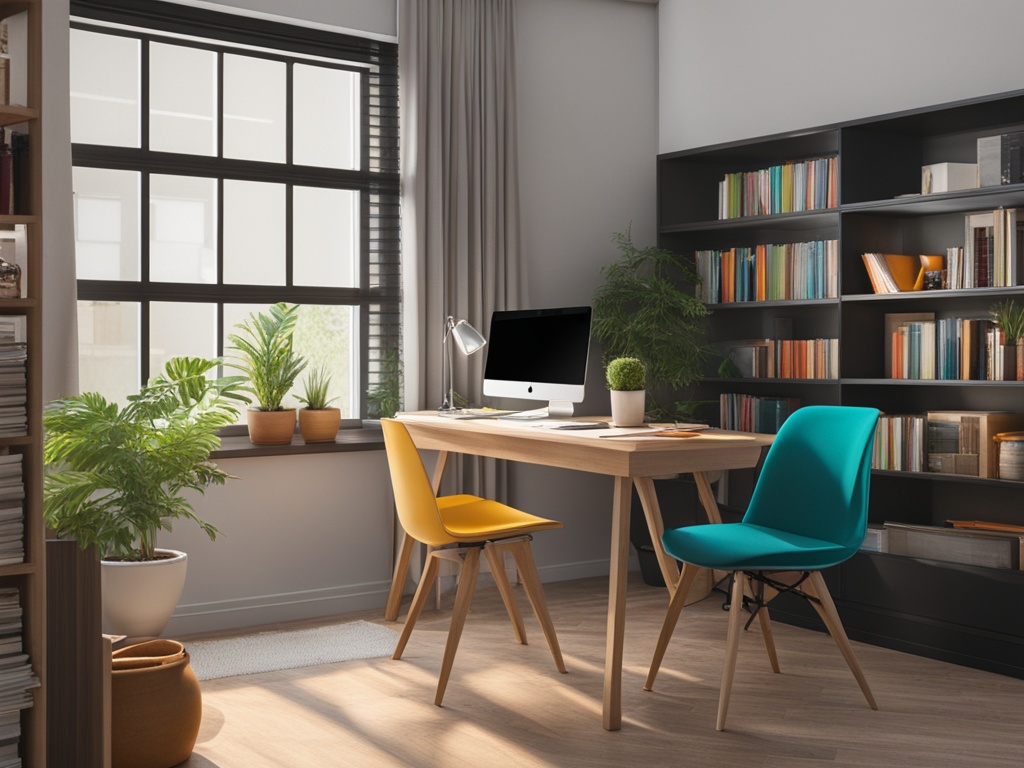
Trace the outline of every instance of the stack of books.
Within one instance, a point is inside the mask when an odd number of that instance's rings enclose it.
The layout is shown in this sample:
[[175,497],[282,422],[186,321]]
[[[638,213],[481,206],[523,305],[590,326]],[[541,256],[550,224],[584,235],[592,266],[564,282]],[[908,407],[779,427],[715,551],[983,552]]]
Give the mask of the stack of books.
[[747,216],[756,216],[834,208],[837,203],[837,158],[833,156],[801,161],[787,162],[754,171],[727,173],[719,184],[719,219],[726,219]]
[[720,424],[723,429],[768,434],[776,434],[784,422],[793,411],[800,407],[799,398],[764,397],[735,393],[722,393],[720,397]]
[[927,454],[927,421],[924,415],[911,414],[907,415],[881,415],[878,420],[872,458],[872,469],[913,472],[921,472],[925,470]]
[[27,397],[26,376],[27,348],[25,342],[0,342],[0,437],[27,435],[27,420],[26,401]]
[[25,494],[22,473],[22,453],[0,455],[0,565],[18,564],[24,562],[24,522],[23,501]]
[[819,240],[807,242],[761,245],[715,250],[699,250],[695,254],[697,272],[701,279],[696,294],[701,301],[711,304],[718,303],[836,298],[838,294],[838,240]]
[[40,683],[22,646],[22,610],[20,602],[20,591],[16,588],[0,588],[0,768],[20,766],[19,750],[20,732],[20,711],[33,705],[32,689],[39,687]]

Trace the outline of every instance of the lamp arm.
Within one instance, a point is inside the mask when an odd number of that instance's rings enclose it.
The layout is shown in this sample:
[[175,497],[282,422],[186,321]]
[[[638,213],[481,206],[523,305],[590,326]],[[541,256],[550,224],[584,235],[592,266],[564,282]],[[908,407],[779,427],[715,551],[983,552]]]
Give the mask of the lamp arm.
[[[454,409],[453,356],[449,347],[450,338],[455,326],[454,317],[450,315],[446,318],[444,326],[445,328],[442,341],[443,357],[443,368],[445,367],[444,363],[447,362],[448,384],[448,389],[444,392],[442,405],[439,410],[444,411],[449,411]],[[441,389],[445,390],[443,384]]]

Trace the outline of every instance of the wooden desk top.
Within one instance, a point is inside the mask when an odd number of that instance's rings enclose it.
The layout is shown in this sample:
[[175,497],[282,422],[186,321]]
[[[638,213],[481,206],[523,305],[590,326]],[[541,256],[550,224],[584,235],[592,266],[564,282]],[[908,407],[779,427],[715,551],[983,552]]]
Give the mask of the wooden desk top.
[[[711,428],[695,437],[682,439],[645,434],[642,429],[624,428],[581,430],[561,430],[542,428],[539,422],[521,422],[486,419],[456,419],[438,416],[435,412],[400,413],[395,417],[405,423],[418,448],[422,449],[458,452],[623,477],[646,477],[685,472],[699,472],[757,465],[763,448],[771,444],[773,435],[722,431]],[[597,421],[601,417],[577,417],[578,421]]]

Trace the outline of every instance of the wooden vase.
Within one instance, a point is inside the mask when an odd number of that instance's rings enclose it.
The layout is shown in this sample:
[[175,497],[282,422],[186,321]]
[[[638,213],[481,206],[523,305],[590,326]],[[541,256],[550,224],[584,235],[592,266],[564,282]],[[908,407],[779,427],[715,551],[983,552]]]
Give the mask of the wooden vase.
[[336,438],[341,419],[340,408],[315,409],[304,408],[299,411],[299,430],[305,443],[326,442],[333,442]]
[[247,411],[247,420],[250,442],[256,445],[285,445],[292,442],[296,426],[296,409],[290,409],[275,411],[263,411],[251,409]]
[[159,639],[133,645],[113,652],[111,680],[111,768],[169,768],[189,759],[198,735],[202,713],[201,690],[183,645],[176,641]]

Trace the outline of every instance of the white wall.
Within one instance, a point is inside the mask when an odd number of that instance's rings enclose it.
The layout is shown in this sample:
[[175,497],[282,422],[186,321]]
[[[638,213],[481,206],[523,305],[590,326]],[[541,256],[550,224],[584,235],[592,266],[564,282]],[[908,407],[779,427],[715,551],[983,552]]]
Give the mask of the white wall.
[[1024,20],[1024,3],[1014,0],[857,0],[853,2],[823,2],[819,0],[661,0],[659,7],[660,92],[659,152],[666,152],[826,124],[1024,88],[1020,35]]

